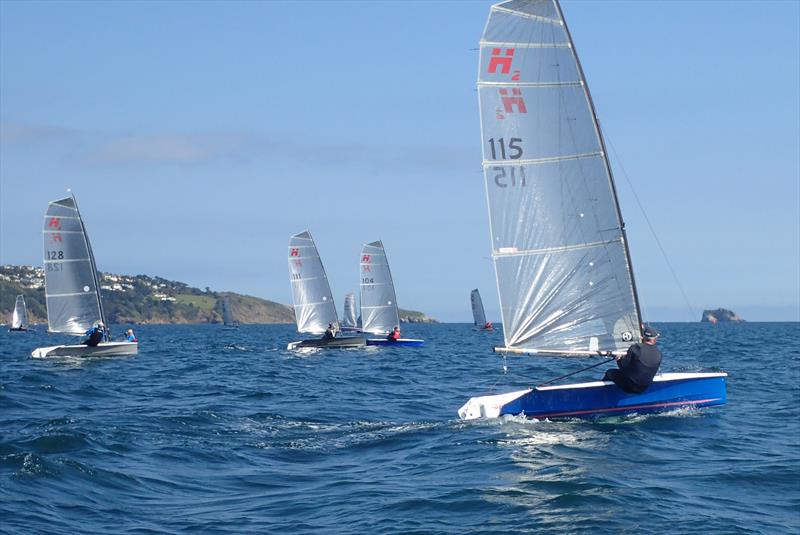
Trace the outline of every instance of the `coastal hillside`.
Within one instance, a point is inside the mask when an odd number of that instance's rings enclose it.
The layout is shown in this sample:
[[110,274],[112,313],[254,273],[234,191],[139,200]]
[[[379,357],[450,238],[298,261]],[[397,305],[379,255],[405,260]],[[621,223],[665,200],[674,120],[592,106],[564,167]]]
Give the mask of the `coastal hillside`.
[[[228,298],[234,320],[244,324],[294,323],[294,315],[292,307],[268,300],[232,292],[215,292],[209,288],[201,289],[192,287],[182,282],[144,275],[135,276],[101,273],[100,280],[103,303],[108,320],[113,323],[157,324],[162,323],[222,323],[222,299]],[[2,322],[9,322],[17,295],[24,295],[31,323],[47,323],[44,289],[44,274],[42,268],[30,266],[0,265],[0,317]],[[420,311],[400,310],[401,322],[437,322]]]

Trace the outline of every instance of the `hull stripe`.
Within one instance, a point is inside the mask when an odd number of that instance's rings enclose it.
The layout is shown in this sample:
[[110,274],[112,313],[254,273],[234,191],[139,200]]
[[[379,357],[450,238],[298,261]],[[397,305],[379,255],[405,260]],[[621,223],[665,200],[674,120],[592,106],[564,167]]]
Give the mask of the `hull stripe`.
[[712,402],[720,400],[722,398],[710,398],[699,400],[690,400],[665,403],[658,403],[637,405],[616,407],[600,409],[594,409],[578,411],[564,412],[541,414],[526,414],[526,416],[533,418],[543,418],[559,416],[569,416],[586,414],[612,412],[627,411],[638,409],[687,405],[693,405]]

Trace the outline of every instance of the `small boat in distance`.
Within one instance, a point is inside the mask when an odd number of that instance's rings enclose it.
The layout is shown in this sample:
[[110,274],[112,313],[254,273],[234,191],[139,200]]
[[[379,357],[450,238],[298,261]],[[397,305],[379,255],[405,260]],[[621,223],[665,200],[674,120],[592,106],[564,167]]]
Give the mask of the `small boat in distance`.
[[233,316],[230,303],[230,298],[226,296],[222,298],[221,307],[222,305],[223,324],[226,329],[236,329],[239,327],[239,323],[233,319]]
[[493,330],[493,326],[492,322],[487,322],[486,319],[483,303],[478,289],[473,289],[470,296],[474,322],[474,327],[479,330],[485,331],[489,331]]
[[62,333],[74,336],[84,336],[88,330],[101,322],[105,328],[104,339],[97,346],[82,345],[62,345],[35,349],[30,356],[37,358],[56,356],[90,357],[125,356],[138,354],[138,342],[112,342],[110,328],[106,319],[102,303],[99,280],[93,253],[74,195],[68,197],[50,202],[44,217],[43,233],[45,285],[45,293],[48,321],[48,332]]
[[15,307],[12,316],[12,321],[10,331],[21,331],[23,332],[28,330],[28,316],[25,301],[23,295],[17,295],[15,303]]
[[[607,153],[586,80],[558,0],[512,0],[492,5],[480,44],[478,89],[481,119],[484,178],[489,214],[492,253],[502,314],[505,346],[494,351],[548,356],[579,357],[624,355],[629,346],[642,340],[642,320],[626,236]],[[627,393],[609,380],[550,386],[554,379],[531,389],[470,399],[458,412],[462,420],[520,414],[531,418],[592,417],[720,405],[726,402],[726,373],[663,373],[642,393]]]
[[[324,335],[330,326],[333,335],[339,330],[339,322],[332,294],[325,270],[310,232],[306,231],[290,237],[288,262],[295,318],[298,332],[319,335]],[[339,348],[360,347],[366,344],[365,338],[358,336],[323,336],[323,337],[288,343],[287,349],[335,347]]]
[[360,327],[356,313],[355,293],[349,293],[345,295],[342,321],[341,328],[343,332],[356,332],[360,331]]
[[424,345],[424,340],[401,338],[394,340],[389,340],[389,334],[400,325],[399,315],[394,286],[383,243],[379,240],[364,245],[362,249],[360,265],[361,278],[360,282],[362,331],[375,335],[381,335],[381,338],[367,338],[367,345],[376,346],[420,346]]

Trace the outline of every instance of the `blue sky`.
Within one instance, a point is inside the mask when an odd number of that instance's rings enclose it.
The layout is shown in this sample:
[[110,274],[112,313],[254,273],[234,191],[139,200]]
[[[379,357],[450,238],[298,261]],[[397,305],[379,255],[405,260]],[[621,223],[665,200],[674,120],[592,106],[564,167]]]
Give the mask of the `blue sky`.
[[[237,291],[287,303],[291,301],[286,262],[287,237],[308,228],[314,235],[338,300],[358,286],[358,254],[363,243],[383,239],[391,263],[401,307],[421,309],[445,321],[469,321],[469,290],[480,287],[490,317],[499,317],[487,226],[476,91],[477,46],[491,2],[1,2],[0,7],[0,263],[41,264],[41,218],[47,203],[71,187],[80,202],[101,271],[157,275],[212,289]],[[799,320],[800,316],[800,6],[799,2],[601,2],[564,0],[562,5],[585,70],[612,154],[641,299],[649,320],[696,320],[703,308],[729,307],[751,320]],[[635,201],[627,176],[642,201],[694,310],[687,306]]]

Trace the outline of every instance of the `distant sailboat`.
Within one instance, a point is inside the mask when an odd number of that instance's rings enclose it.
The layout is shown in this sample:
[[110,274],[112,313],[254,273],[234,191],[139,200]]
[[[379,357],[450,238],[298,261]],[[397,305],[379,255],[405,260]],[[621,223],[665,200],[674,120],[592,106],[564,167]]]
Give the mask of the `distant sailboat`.
[[[291,283],[295,317],[298,332],[319,335],[323,335],[329,327],[335,332],[339,330],[339,322],[329,283],[315,244],[310,232],[306,231],[290,237],[289,246],[288,263]],[[288,349],[311,347],[353,347],[364,346],[366,342],[364,337],[337,337],[309,339],[290,343]]]
[[233,319],[233,316],[230,303],[230,298],[227,296],[223,297],[221,305],[222,305],[223,325],[227,328],[234,329],[239,327],[239,323]]
[[[586,81],[557,0],[513,0],[493,5],[480,43],[479,92],[482,134],[483,161],[494,262],[502,314],[505,346],[495,351],[574,357],[622,355],[628,346],[641,340],[641,317],[624,227],[607,154]],[[726,401],[725,373],[664,373],[642,394],[628,394],[609,381],[540,387],[506,394],[473,398],[458,411],[463,419],[518,414],[539,418],[576,417],[648,412],[682,407],[719,405]]]
[[49,332],[60,333],[76,336],[84,336],[87,330],[99,323],[104,324],[106,331],[105,339],[96,346],[80,345],[66,345],[38,348],[32,352],[32,357],[67,356],[112,356],[135,355],[138,350],[138,342],[110,342],[110,329],[103,310],[98,276],[93,252],[74,195],[50,203],[44,217],[43,229],[45,290]]
[[25,301],[23,295],[18,295],[16,298],[15,306],[12,317],[12,325],[9,331],[28,331],[28,316]]
[[395,341],[389,341],[388,336],[393,330],[400,325],[399,314],[394,286],[383,244],[380,240],[363,245],[360,264],[361,279],[360,281],[362,332],[384,336],[380,338],[367,338],[367,345],[386,345],[419,346],[423,345],[423,340],[401,338]]
[[486,319],[483,303],[478,289],[473,289],[470,296],[474,322],[474,327],[478,329],[488,331],[493,330],[493,326],[491,322],[487,322]]
[[355,296],[352,292],[345,295],[342,322],[341,327],[343,331],[355,331],[360,330],[359,328],[358,319],[356,315],[356,309]]

